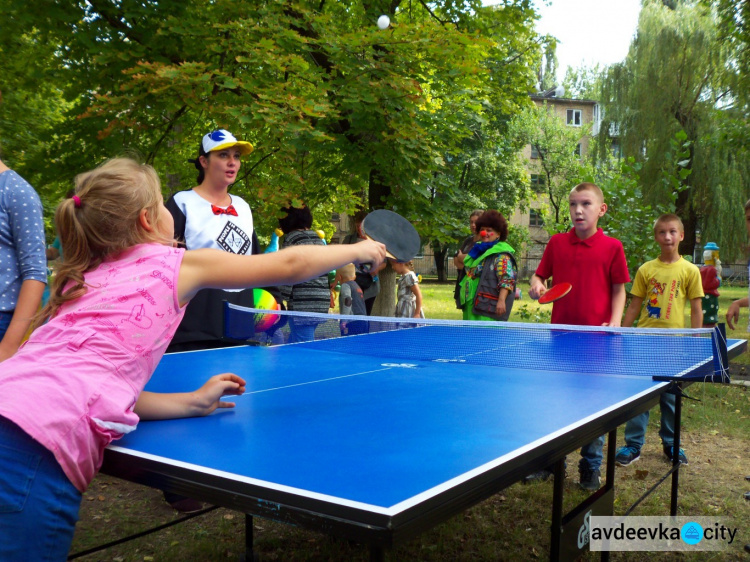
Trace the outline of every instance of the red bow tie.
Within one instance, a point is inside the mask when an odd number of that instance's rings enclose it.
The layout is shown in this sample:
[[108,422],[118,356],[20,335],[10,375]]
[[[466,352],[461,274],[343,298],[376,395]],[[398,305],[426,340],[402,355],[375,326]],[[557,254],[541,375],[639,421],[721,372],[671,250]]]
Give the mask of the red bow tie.
[[212,205],[212,210],[215,215],[220,215],[224,214],[234,216],[239,216],[233,205],[229,205],[226,209],[219,207],[215,205]]

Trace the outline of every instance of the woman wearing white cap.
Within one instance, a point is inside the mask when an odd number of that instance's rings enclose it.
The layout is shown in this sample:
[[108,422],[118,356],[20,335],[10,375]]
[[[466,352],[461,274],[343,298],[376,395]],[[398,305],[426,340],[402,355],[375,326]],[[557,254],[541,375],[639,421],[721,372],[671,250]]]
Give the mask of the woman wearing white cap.
[[[197,160],[190,160],[198,170],[197,187],[176,193],[167,201],[166,206],[174,218],[176,239],[185,245],[187,249],[214,248],[238,254],[255,254],[260,253],[257,237],[254,230],[252,213],[248,204],[241,197],[229,193],[230,186],[236,181],[241,165],[241,157],[253,151],[251,143],[239,141],[228,131],[220,129],[208,133],[201,139]],[[212,348],[227,346],[222,340],[222,300],[245,306],[252,306],[252,290],[238,291],[212,290],[202,291],[192,300],[167,352]]]
[[[167,201],[166,206],[174,218],[175,238],[188,249],[214,248],[238,254],[260,254],[259,244],[254,230],[252,213],[248,204],[241,197],[229,193],[229,189],[236,180],[241,166],[241,157],[252,152],[253,148],[249,142],[239,141],[228,131],[220,129],[205,134],[199,146],[198,158],[190,161],[198,169],[197,186],[189,190],[177,192]],[[252,289],[237,291],[227,291],[212,289],[203,289],[192,299],[169,347],[167,353],[229,346],[234,344],[223,341],[223,301],[249,307],[253,306]],[[176,509],[185,512],[191,512],[202,508],[202,504],[192,499],[165,493],[165,498]]]

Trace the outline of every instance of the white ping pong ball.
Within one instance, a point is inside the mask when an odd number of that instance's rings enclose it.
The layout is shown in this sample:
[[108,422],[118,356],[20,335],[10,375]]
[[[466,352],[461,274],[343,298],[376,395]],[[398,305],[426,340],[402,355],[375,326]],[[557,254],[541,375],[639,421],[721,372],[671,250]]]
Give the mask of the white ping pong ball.
[[390,20],[388,16],[386,15],[382,15],[378,18],[377,23],[379,29],[384,30],[388,28],[390,24]]

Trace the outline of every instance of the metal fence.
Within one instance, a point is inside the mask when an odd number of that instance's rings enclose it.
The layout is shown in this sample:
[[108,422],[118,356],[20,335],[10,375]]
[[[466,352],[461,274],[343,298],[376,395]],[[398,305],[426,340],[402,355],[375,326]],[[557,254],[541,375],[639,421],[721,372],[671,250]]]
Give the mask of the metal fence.
[[722,282],[728,284],[744,286],[748,286],[748,268],[747,264],[738,263],[736,264],[722,264]]
[[[745,263],[736,263],[732,264],[722,263],[722,283],[731,285],[748,286],[748,265]],[[427,252],[414,258],[415,272],[427,278],[437,277],[437,267],[433,252]],[[527,281],[536,270],[541,257],[523,257],[517,260],[519,271],[519,278],[523,281]],[[452,253],[445,258],[445,269],[448,280],[455,280],[457,275],[457,271],[453,263],[453,255]]]

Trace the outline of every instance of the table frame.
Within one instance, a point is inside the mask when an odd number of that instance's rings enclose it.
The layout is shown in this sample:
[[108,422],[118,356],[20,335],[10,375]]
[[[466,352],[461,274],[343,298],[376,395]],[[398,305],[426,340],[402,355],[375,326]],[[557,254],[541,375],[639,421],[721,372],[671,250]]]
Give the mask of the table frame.
[[[372,560],[382,560],[385,556],[385,550],[402,543],[462,512],[522,479],[526,475],[550,466],[555,466],[552,513],[550,560],[571,559],[581,554],[580,549],[571,548],[571,530],[575,530],[586,513],[600,515],[613,514],[615,460],[618,426],[655,406],[663,392],[676,393],[675,450],[679,450],[681,421],[681,404],[682,388],[690,383],[673,382],[655,387],[569,433],[559,435],[539,446],[439,493],[394,515],[378,514],[362,509],[297,494],[292,490],[280,490],[195,471],[188,467],[172,464],[166,459],[142,457],[114,447],[106,449],[101,472],[118,478],[186,496],[245,513],[246,517],[246,559],[253,559],[253,516],[298,526],[369,545]],[[564,474],[564,459],[583,445],[606,433],[608,437],[606,478],[602,488],[595,492],[568,513],[563,516]],[[679,460],[673,459],[670,513],[676,515],[679,484]],[[733,358],[746,350],[747,342],[742,341],[732,346],[728,354]],[[603,560],[609,553],[602,553]]]
[[[106,450],[101,472],[122,479],[190,497],[247,514],[307,528],[369,545],[374,559],[382,559],[384,550],[408,540],[503,490],[528,474],[563,461],[564,457],[601,435],[610,433],[610,448],[615,444],[616,428],[636,415],[648,410],[658,403],[661,394],[667,387],[661,386],[642,396],[638,401],[626,404],[589,423],[574,434],[564,434],[534,449],[396,515],[383,515],[240,482],[219,476],[201,473],[163,461],[135,456],[115,448]],[[562,524],[562,485],[553,494],[552,557],[557,548]],[[608,475],[604,488],[592,495],[599,497],[602,490],[614,490],[614,479]],[[614,472],[614,450],[608,452],[608,464]],[[252,535],[248,534],[249,545],[252,554]],[[252,522],[247,522],[246,528],[252,531]],[[557,477],[554,482],[562,483],[564,479]]]

